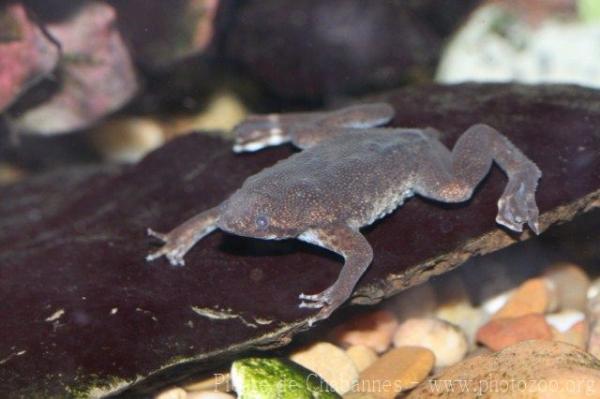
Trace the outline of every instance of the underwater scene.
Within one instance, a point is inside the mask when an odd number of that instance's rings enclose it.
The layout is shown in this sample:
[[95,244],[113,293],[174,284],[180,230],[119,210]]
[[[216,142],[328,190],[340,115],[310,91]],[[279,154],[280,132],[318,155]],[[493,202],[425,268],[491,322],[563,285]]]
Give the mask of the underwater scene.
[[0,398],[289,399],[600,398],[600,0],[0,0]]

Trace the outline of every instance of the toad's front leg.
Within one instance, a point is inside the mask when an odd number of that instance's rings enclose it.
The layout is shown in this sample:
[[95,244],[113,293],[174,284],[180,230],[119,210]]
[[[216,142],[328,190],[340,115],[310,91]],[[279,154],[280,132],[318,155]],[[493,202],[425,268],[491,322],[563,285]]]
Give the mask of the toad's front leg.
[[185,263],[183,259],[184,255],[193,247],[195,243],[217,228],[216,224],[219,214],[219,206],[200,213],[181,224],[167,234],[158,233],[148,228],[148,234],[163,241],[164,245],[158,250],[146,256],[146,260],[151,261],[165,255],[172,266],[183,266]]
[[235,152],[250,152],[284,143],[291,142],[297,147],[304,149],[311,147],[326,139],[330,138],[345,131],[345,129],[364,129],[384,125],[391,121],[395,112],[393,107],[385,103],[369,103],[350,106],[332,111],[258,115],[251,115],[234,128],[235,143],[233,148]]
[[325,248],[342,255],[345,261],[342,269],[335,283],[321,293],[310,295],[300,294],[300,307],[315,308],[321,308],[320,312],[308,321],[311,323],[326,318],[337,308],[350,297],[355,286],[370,264],[373,257],[373,250],[365,238],[360,232],[345,225],[322,228],[311,229],[300,235],[299,239]]

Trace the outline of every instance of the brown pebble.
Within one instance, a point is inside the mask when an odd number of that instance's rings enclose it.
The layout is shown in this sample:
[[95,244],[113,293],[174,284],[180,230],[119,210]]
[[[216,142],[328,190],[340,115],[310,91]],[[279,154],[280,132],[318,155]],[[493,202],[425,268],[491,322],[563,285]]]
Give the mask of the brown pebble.
[[505,305],[492,316],[492,319],[509,318],[518,317],[533,313],[539,314],[543,314],[549,309],[549,305],[553,300],[551,297],[552,293],[547,282],[541,278],[535,278],[526,281],[518,287],[516,291],[509,297]]
[[379,310],[377,311],[359,315],[351,319],[334,329],[333,333],[334,341],[344,346],[357,345],[364,345],[370,347],[378,353],[382,353],[390,347],[395,329],[399,324],[394,314],[386,310]]
[[361,373],[358,384],[353,389],[353,391],[373,394],[380,399],[391,399],[401,392],[413,388],[426,378],[433,367],[435,360],[434,354],[430,350],[419,347],[407,347],[394,348],[381,357],[372,365]]
[[531,340],[518,343],[499,352],[473,357],[445,369],[441,373],[421,384],[407,395],[407,399],[424,399],[443,398],[447,399],[470,398],[502,399],[507,398],[519,399],[524,398],[549,399],[584,398],[600,398],[600,362],[588,353],[566,343],[550,341]]
[[534,339],[543,340],[551,340],[553,336],[552,330],[545,320],[544,315],[538,314],[529,314],[524,316],[513,318],[495,319],[491,320],[479,329],[476,336],[477,341],[485,345],[495,351],[501,350],[511,345],[521,341]]

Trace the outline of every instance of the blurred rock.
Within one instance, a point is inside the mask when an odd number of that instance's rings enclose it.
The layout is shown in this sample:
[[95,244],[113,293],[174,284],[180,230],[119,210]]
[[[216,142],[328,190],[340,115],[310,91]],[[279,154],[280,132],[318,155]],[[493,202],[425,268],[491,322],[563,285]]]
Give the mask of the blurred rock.
[[[480,7],[469,19],[456,35],[446,49],[438,68],[436,80],[443,83],[459,83],[472,81],[483,82],[507,82],[512,81],[533,84],[551,83],[574,84],[596,88],[600,88],[600,54],[597,50],[597,39],[600,34],[600,24],[585,23],[574,18],[574,0],[537,1],[502,0],[502,3],[510,2],[513,6],[509,7],[491,4]],[[559,18],[554,9],[547,10],[547,4],[555,3],[558,9],[566,8],[571,10],[572,18]],[[533,25],[525,19],[521,18],[524,14],[535,21]]]
[[[445,2],[366,2],[359,0],[332,0],[324,2],[317,0],[252,0],[243,2],[232,17],[225,41],[225,54],[239,64],[273,93],[287,98],[318,99],[393,87],[405,81],[429,76],[438,58],[444,37],[441,32],[447,33],[450,25],[460,20],[477,1]],[[451,24],[443,20],[447,17],[452,16]]]
[[555,294],[558,308],[562,310],[576,310],[585,311],[587,303],[587,294],[590,284],[590,280],[585,271],[579,266],[575,264],[566,262],[557,262],[544,271],[543,277],[550,285]]
[[58,90],[42,103],[26,110],[16,117],[14,125],[18,131],[23,132],[48,135],[73,131],[91,126],[101,118],[123,106],[137,91],[137,77],[128,51],[116,27],[116,16],[112,7],[101,1],[85,1],[74,8],[73,13],[65,15],[63,20],[49,22],[45,27],[53,38],[60,43],[62,55],[56,75],[60,84]]
[[0,113],[9,106],[26,90],[41,79],[48,76],[54,69],[59,59],[59,49],[57,43],[53,41],[38,24],[30,19],[22,3],[9,3],[0,5]]
[[116,8],[118,16],[118,25],[120,30],[129,43],[134,58],[146,68],[155,69],[160,69],[173,64],[183,59],[203,52],[210,44],[214,35],[214,22],[220,0],[172,0],[168,1],[128,0],[113,0],[109,2]]
[[101,124],[90,132],[90,138],[94,145],[107,161],[121,163],[132,163],[141,159],[146,153],[159,147],[165,142],[165,134],[160,124],[154,119],[147,117],[128,117],[130,118],[113,119]]
[[550,303],[557,303],[552,297],[554,293],[547,282],[541,278],[534,278],[526,281],[517,288],[507,299],[506,303],[493,315],[493,319],[508,318],[518,317],[533,313],[538,314],[542,314],[549,310]]
[[345,345],[364,345],[370,347],[378,353],[382,353],[390,347],[395,330],[398,325],[398,321],[392,312],[384,310],[379,310],[374,312],[368,312],[355,317],[335,328],[332,334],[336,342]]

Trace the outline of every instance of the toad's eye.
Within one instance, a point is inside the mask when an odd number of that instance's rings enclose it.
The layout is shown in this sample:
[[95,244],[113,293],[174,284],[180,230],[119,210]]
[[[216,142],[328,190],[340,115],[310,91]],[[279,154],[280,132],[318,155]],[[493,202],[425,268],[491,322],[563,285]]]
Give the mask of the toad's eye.
[[268,226],[269,225],[268,218],[264,216],[261,215],[256,218],[256,225],[259,230],[265,230]]

